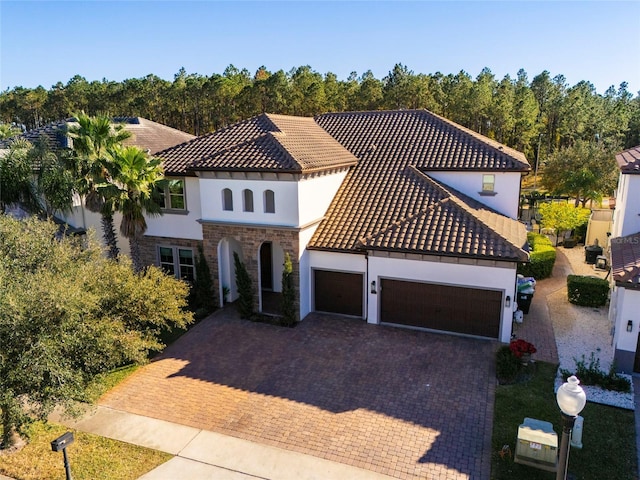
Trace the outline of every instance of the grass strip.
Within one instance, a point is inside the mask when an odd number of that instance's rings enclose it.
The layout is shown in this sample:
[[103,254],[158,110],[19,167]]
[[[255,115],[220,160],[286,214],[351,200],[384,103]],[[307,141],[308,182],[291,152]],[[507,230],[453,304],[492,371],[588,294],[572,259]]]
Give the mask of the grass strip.
[[[561,414],[555,399],[554,384],[557,366],[542,362],[536,362],[532,367],[533,373],[528,381],[511,385],[499,385],[496,389],[494,424],[492,440],[492,480],[555,480],[555,474],[527,466],[514,463],[513,457],[506,456],[502,458],[498,453],[504,445],[509,445],[514,454],[518,427],[526,417],[552,422],[560,445],[561,429]],[[614,479],[619,480],[636,480],[637,466],[634,412],[613,407],[588,402],[581,414],[584,418],[582,449],[572,448],[569,457],[569,471],[578,480]]]
[[74,431],[75,441],[67,449],[73,480],[134,480],[172,458],[170,454],[70,429],[58,424],[37,422],[30,427],[30,442],[18,452],[7,454],[0,454],[0,473],[19,480],[59,480],[65,478],[65,473],[62,452],[55,452],[51,450],[50,442],[67,431]]

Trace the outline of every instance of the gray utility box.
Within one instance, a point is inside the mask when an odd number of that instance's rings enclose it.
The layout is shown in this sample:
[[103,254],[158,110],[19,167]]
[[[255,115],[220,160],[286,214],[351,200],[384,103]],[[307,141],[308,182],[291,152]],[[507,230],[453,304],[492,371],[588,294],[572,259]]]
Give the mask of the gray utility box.
[[530,418],[525,418],[523,423],[519,426],[514,462],[538,468],[543,470],[555,472],[557,468],[558,438],[550,422],[543,421]]

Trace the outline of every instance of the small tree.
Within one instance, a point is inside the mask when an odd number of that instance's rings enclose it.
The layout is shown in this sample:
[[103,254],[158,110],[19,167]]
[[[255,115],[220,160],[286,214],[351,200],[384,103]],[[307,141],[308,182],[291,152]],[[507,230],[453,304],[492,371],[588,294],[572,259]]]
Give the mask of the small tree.
[[99,244],[90,236],[84,247],[81,240],[73,238],[54,239],[57,229],[55,224],[34,219],[19,221],[0,214],[0,406],[3,435],[2,448],[10,447],[15,436],[33,418],[45,419],[55,405],[69,405],[73,399],[82,398],[87,384],[94,375],[127,363],[145,361],[150,351],[158,351],[162,346],[159,337],[162,330],[172,326],[183,327],[193,320],[186,308],[187,285],[152,266],[141,274],[135,274],[127,260],[118,263],[105,259]]
[[209,266],[206,260],[202,246],[198,245],[198,256],[195,265],[195,279],[191,288],[190,297],[190,303],[193,310],[200,316],[206,315],[215,310],[215,304],[213,294],[213,283]]
[[289,326],[293,326],[296,321],[295,298],[295,291],[293,279],[293,274],[292,263],[289,254],[285,252],[284,266],[282,276],[282,300],[281,309],[283,316],[283,324]]
[[543,228],[555,229],[557,238],[560,232],[571,231],[587,222],[590,214],[590,210],[585,208],[576,207],[564,202],[551,202],[541,204],[539,210],[541,217],[541,224]]
[[253,300],[253,288],[251,279],[244,264],[240,259],[237,253],[234,251],[235,278],[239,296],[238,303],[238,308],[242,319],[249,319],[254,315]]

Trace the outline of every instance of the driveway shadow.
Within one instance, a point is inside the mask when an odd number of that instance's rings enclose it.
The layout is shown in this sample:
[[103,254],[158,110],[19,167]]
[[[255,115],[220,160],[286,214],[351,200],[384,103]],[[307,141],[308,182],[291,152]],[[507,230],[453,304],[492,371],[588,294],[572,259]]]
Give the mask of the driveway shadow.
[[[232,311],[223,311],[209,317],[172,345],[159,357],[105,397],[101,402],[113,407],[217,431],[354,465],[403,478],[489,478],[490,449],[495,379],[493,361],[495,342],[372,325],[353,319],[313,314],[293,329],[283,328],[239,320]],[[164,392],[163,398],[153,398],[158,391]]]

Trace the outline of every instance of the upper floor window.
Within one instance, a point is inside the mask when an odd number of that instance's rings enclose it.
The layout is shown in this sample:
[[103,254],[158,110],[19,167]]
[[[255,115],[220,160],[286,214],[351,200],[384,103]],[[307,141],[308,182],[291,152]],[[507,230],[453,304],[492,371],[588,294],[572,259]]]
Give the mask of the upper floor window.
[[225,188],[222,192],[223,210],[228,211],[233,211],[233,195],[231,190],[227,188]]
[[491,174],[483,174],[482,181],[482,192],[485,193],[494,193],[495,191],[495,175]]
[[158,249],[159,264],[162,269],[169,274],[189,282],[194,282],[195,276],[194,253],[192,249],[160,246]]
[[246,189],[244,190],[243,191],[243,210],[246,212],[253,212],[254,210],[253,199],[253,193],[250,189]]
[[160,206],[165,209],[182,210],[186,210],[186,206],[185,183],[183,179],[166,179],[166,181],[160,183],[157,188],[157,192]]
[[266,190],[264,193],[264,209],[265,213],[275,213],[275,195],[273,191],[271,190]]

